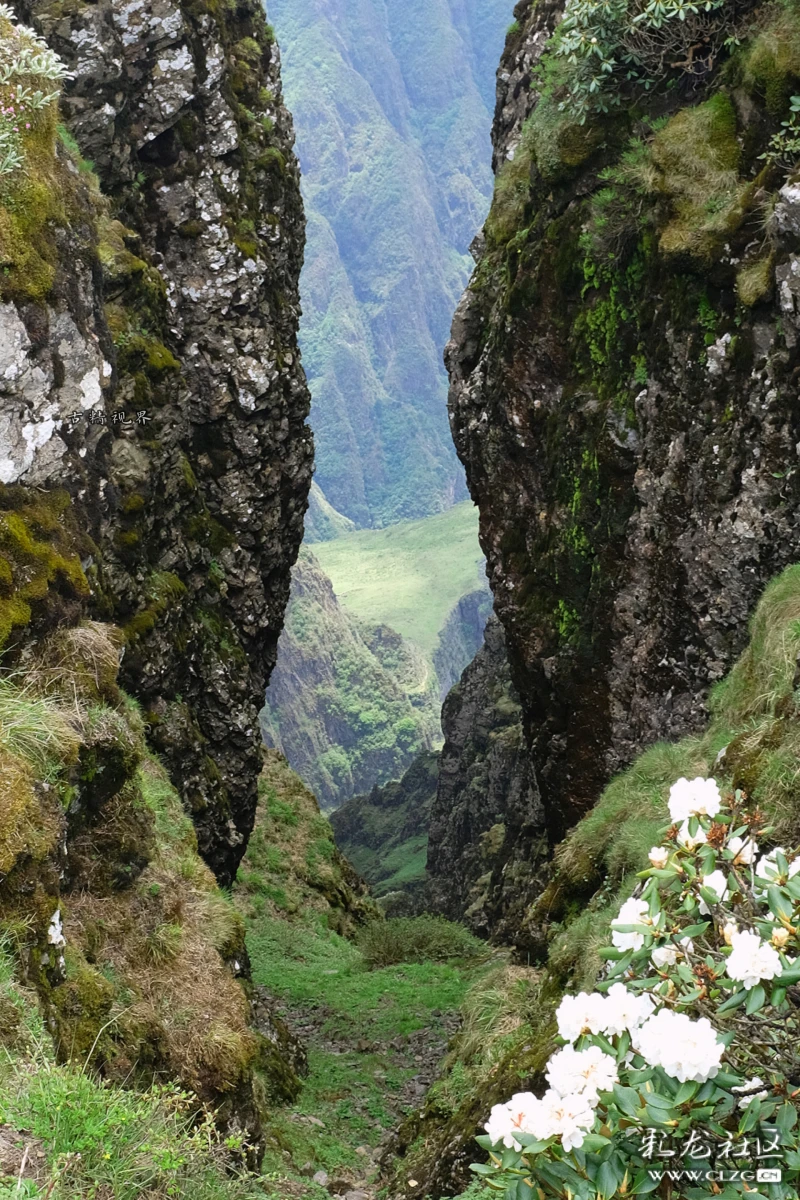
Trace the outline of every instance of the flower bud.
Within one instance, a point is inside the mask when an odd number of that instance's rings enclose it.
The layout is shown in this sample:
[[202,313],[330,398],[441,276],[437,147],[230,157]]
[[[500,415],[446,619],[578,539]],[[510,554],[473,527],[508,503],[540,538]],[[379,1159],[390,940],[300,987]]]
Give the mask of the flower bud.
[[664,847],[652,847],[649,853],[649,861],[654,868],[661,869],[666,867],[669,857],[669,850]]
[[787,929],[781,927],[774,930],[771,938],[771,942],[774,947],[781,949],[785,947],[788,943],[791,935]]

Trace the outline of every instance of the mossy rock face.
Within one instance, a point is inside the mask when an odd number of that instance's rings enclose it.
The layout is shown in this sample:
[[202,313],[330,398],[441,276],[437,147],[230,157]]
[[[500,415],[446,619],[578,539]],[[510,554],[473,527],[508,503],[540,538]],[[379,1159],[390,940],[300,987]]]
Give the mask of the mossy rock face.
[[[108,399],[106,425],[83,444],[76,433],[64,458],[64,477],[86,509],[79,518],[92,529],[97,551],[90,566],[91,616],[114,620],[127,635],[123,681],[157,717],[160,741],[201,831],[201,849],[223,880],[232,880],[254,818],[260,740],[254,715],[263,698],[265,675],[274,661],[311,478],[312,443],[304,424],[310,401],[297,353],[298,289],[304,223],[290,117],[282,104],[278,60],[261,4],[168,2],[169,55],[182,46],[178,88],[164,108],[162,58],[135,51],[120,107],[119,80],[96,78],[85,57],[86,12],[61,0],[34,0],[29,18],[74,74],[64,88],[59,156],[76,186],[82,214],[80,271],[71,294],[58,292],[61,269],[75,242],[69,218],[57,242],[55,296],[78,324],[83,316],[114,373],[101,380]],[[111,0],[100,0],[96,28],[101,57],[115,59],[116,37],[138,18],[113,13]],[[227,589],[235,555],[243,586]],[[153,577],[173,576],[173,588],[153,587]],[[206,84],[212,46],[218,73]],[[229,720],[247,734],[231,738]],[[212,559],[221,562],[222,576],[210,572]],[[271,230],[280,228],[280,252]]]
[[68,951],[65,955],[66,971],[64,982],[52,989],[49,998],[54,1040],[59,1057],[64,1060],[86,1061],[97,1051],[102,1028],[108,1022],[114,1000],[114,986],[100,972],[90,966],[76,952]]
[[41,861],[55,849],[63,823],[56,805],[43,804],[41,791],[31,766],[22,758],[0,750],[0,788],[2,792],[2,820],[0,824],[0,877],[8,877],[21,860]]
[[64,620],[74,620],[81,610],[90,589],[78,553],[87,548],[87,539],[79,534],[69,516],[69,496],[63,490],[35,494],[22,487],[6,487],[0,483],[0,652],[16,636],[14,631],[22,631],[33,622],[35,629]]
[[[481,514],[481,539],[521,707],[522,748],[515,782],[533,767],[542,803],[543,859],[596,804],[611,778],[660,738],[673,743],[703,728],[711,689],[724,676],[746,643],[748,618],[768,580],[800,557],[800,478],[794,470],[798,435],[794,377],[800,366],[800,299],[796,276],[797,226],[788,162],[764,164],[771,138],[787,119],[800,61],[800,20],[795,9],[771,8],[711,77],[687,90],[655,87],[606,121],[603,145],[568,172],[558,158],[560,61],[534,62],[554,27],[550,11],[525,0],[515,10],[521,34],[508,42],[500,74],[494,150],[498,171],[494,204],[473,281],[458,311],[448,352],[451,429]],[[525,901],[502,928],[522,951],[543,955],[605,879],[615,894],[653,828],[648,815],[637,830],[623,820],[609,849],[609,826],[585,827],[567,862],[536,877]],[[595,957],[588,924],[593,909],[559,960],[567,976]],[[743,764],[741,778],[765,787],[765,762],[785,781],[785,749]],[[481,827],[473,823],[462,854],[479,856]],[[434,871],[445,899],[455,853]],[[464,738],[464,768],[475,754]],[[534,89],[519,85],[533,73]]]

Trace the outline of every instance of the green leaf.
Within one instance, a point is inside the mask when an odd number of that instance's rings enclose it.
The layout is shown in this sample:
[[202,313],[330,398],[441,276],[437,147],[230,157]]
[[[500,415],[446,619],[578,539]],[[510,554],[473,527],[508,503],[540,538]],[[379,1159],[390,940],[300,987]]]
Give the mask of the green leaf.
[[647,1170],[639,1172],[631,1186],[630,1195],[646,1195],[654,1192],[660,1187],[660,1180],[651,1178]]
[[740,1086],[744,1081],[743,1076],[722,1070],[714,1077],[714,1081],[719,1087],[728,1088],[735,1086]]
[[[704,921],[687,927],[681,931],[681,937],[688,937],[693,938],[698,937],[705,933],[710,928],[710,922]],[[715,900],[719,900],[714,892]]]
[[596,1183],[599,1195],[605,1200],[607,1200],[615,1195],[621,1177],[611,1162],[603,1162],[600,1166],[596,1179]]
[[787,1101],[780,1108],[777,1114],[776,1123],[782,1134],[787,1137],[796,1124],[798,1119],[797,1112],[794,1106]]
[[514,1135],[516,1139],[523,1147],[526,1154],[538,1154],[548,1148],[550,1141],[537,1139],[533,1135],[521,1132]]
[[761,1101],[755,1098],[750,1101],[745,1110],[744,1115],[740,1123],[738,1132],[740,1136],[754,1128],[758,1122],[761,1110]]
[[787,992],[787,988],[777,985],[773,987],[771,995],[770,1002],[773,1007],[780,1007],[785,1000]]
[[689,1081],[682,1084],[679,1088],[677,1093],[674,1098],[674,1104],[678,1106],[682,1105],[693,1099],[697,1092],[699,1086],[697,1082]]
[[720,1005],[717,1010],[717,1015],[722,1015],[728,1012],[733,1011],[746,1002],[747,998],[747,990],[741,989],[731,997]]
[[766,1001],[766,995],[764,987],[759,984],[750,990],[747,998],[746,1009],[746,1013],[750,1015],[758,1011],[763,1006]]
[[586,1135],[581,1150],[593,1153],[598,1153],[608,1146],[612,1144],[611,1139],[597,1133],[590,1133]]
[[665,1108],[659,1105],[653,1105],[648,1098],[645,1108],[647,1115],[654,1124],[659,1125],[664,1125],[677,1117],[672,1108]]
[[613,1085],[613,1096],[618,1108],[627,1116],[635,1120],[639,1120],[639,1113],[642,1106],[642,1102],[638,1093],[632,1088],[621,1085],[617,1083]]
[[793,906],[789,904],[779,887],[775,885],[770,885],[767,890],[768,901],[770,909],[777,916],[783,919],[791,920],[793,910]]

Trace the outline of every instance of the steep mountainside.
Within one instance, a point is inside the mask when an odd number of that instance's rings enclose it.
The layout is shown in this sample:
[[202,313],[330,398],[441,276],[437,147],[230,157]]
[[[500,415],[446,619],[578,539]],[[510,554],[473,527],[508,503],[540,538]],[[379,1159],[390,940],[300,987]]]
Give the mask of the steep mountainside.
[[308,549],[304,549],[295,567],[286,624],[280,640],[278,662],[270,682],[261,719],[266,744],[282,751],[325,808],[333,808],[372,784],[398,777],[418,752],[439,740],[438,691],[432,670],[417,650],[389,627],[364,625],[349,617],[339,605],[329,581]]
[[621,108],[580,121],[564,108],[566,60],[549,55],[535,72],[558,8],[522,0],[504,53],[494,134],[497,186],[478,267],[456,316],[447,357],[451,380],[450,409],[454,435],[481,518],[481,540],[522,710],[524,730],[552,841],[595,802],[609,776],[656,738],[675,738],[703,724],[709,687],[722,677],[745,641],[747,618],[765,581],[800,554],[797,385],[800,318],[800,194],[791,177],[792,151],[771,139],[789,117],[789,96],[800,89],[800,24],[795,7],[765,4],[728,58],[721,47],[691,82],[626,94]]
[[439,683],[440,697],[443,701],[451,689],[457,682],[466,664],[471,662],[483,643],[484,631],[492,609],[492,597],[486,586],[463,596],[451,612],[439,634],[438,643],[433,655],[433,660]]
[[309,219],[309,249],[304,277],[303,354],[313,396],[313,425],[317,438],[317,481],[332,505],[360,526],[380,525],[441,510],[465,494],[447,425],[441,353],[453,311],[469,272],[468,246],[485,215],[491,194],[488,133],[497,58],[510,14],[510,1],[416,0],[270,0],[269,9],[284,49],[287,94],[295,117]]
[[[369,794],[355,797],[329,816],[338,846],[371,886],[374,894],[379,897],[398,892],[412,898],[415,906],[427,905],[427,876],[426,869],[430,812],[436,793],[440,756],[438,752],[427,752],[418,756],[400,780],[373,787]],[[395,908],[401,908],[401,897],[395,897]]]
[[[122,625],[126,643],[122,678],[144,707],[151,743],[162,752],[198,829],[201,852],[221,880],[231,880],[253,822],[260,757],[257,712],[275,655],[310,483],[312,444],[305,422],[309,400],[297,352],[298,284],[304,229],[290,118],[282,103],[277,47],[259,4],[245,0],[233,7],[169,0],[69,5],[38,0],[21,8],[71,71],[61,109],[68,129],[30,132],[27,167],[4,194],[0,225],[4,270],[0,283],[2,479],[0,543],[9,568],[2,583],[6,656],[54,624],[79,618],[82,608]],[[79,559],[44,547],[65,542]]]
[[541,873],[547,847],[543,809],[524,743],[519,700],[510,677],[502,628],[493,616],[486,627],[484,645],[445,700],[441,716],[446,743],[441,753],[436,797],[430,810],[428,860],[429,883],[428,898],[431,908],[455,919],[464,919],[479,933],[513,941],[521,925],[520,916],[541,888]]

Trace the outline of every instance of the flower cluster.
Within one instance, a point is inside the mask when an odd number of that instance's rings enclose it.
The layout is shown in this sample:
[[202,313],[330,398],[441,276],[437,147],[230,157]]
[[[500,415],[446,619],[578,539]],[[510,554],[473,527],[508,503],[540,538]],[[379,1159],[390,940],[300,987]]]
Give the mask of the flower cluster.
[[[770,835],[760,815],[747,812],[742,794],[724,798],[715,779],[679,779],[669,791],[668,808],[672,824],[663,830],[661,844],[652,847],[638,886],[612,921],[605,973],[594,992],[563,996],[555,1015],[561,1045],[545,1067],[545,1094],[521,1093],[493,1108],[481,1144],[492,1152],[489,1165],[474,1168],[508,1196],[573,1196],[584,1200],[651,1192],[651,1181],[640,1147],[642,1135],[655,1131],[671,1137],[699,1129],[742,1141],[751,1130],[785,1148],[785,1177],[800,1181],[799,1090],[794,1086],[800,1017],[788,993],[800,980],[800,877],[800,856],[780,847],[763,854],[758,843]],[[769,1192],[770,1200],[796,1200],[796,1185]],[[733,1186],[724,1195],[744,1195],[741,1187]]]
[[667,1074],[683,1083],[689,1081],[703,1083],[717,1075],[725,1047],[706,1018],[694,1021],[685,1014],[663,1008],[637,1031],[632,1040],[634,1048],[650,1066],[663,1068]]

